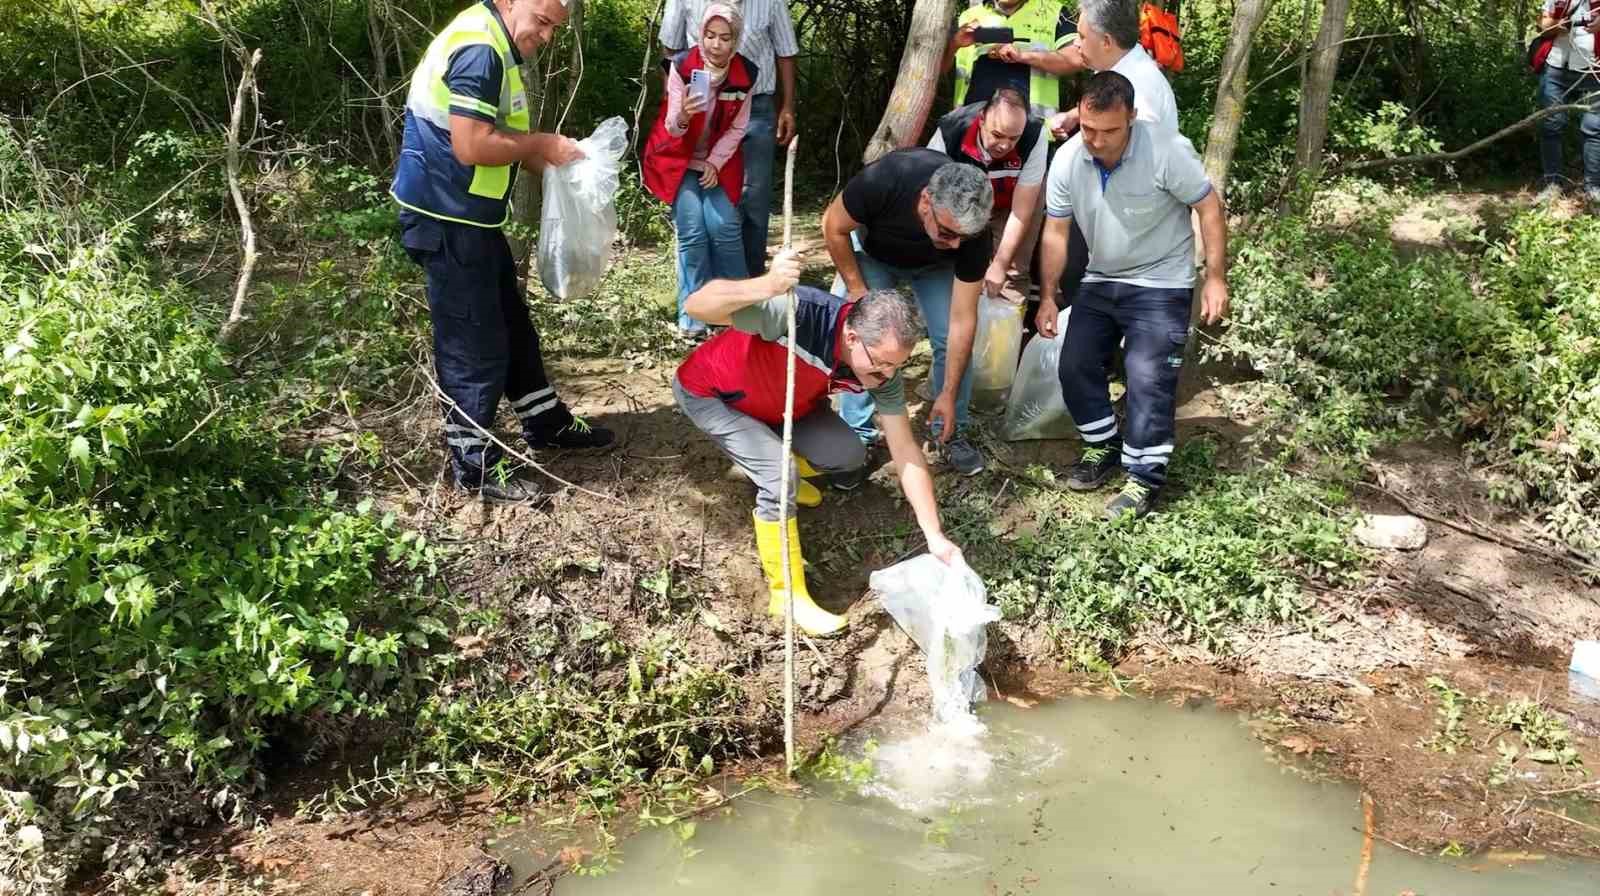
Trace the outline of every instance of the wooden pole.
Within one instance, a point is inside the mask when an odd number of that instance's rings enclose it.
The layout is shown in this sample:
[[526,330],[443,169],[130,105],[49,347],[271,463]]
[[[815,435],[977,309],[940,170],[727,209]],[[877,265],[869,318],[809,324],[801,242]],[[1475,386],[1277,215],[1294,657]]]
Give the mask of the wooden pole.
[[[785,634],[784,677],[785,750],[786,774],[792,777],[796,769],[794,742],[794,699],[795,687],[794,664],[795,640],[794,599],[791,540],[788,533],[790,473],[793,466],[792,455],[797,332],[796,313],[797,296],[792,288],[787,295],[788,342],[782,450],[780,465],[779,526],[782,543],[782,564],[785,592]],[[783,248],[787,252],[792,249],[793,184],[798,138],[793,138],[788,145],[785,166]]]

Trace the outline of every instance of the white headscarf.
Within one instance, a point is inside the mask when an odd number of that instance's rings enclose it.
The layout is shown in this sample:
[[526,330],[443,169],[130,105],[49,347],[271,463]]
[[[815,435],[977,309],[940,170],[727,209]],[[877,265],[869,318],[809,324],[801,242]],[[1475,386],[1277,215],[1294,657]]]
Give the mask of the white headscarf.
[[[727,23],[731,31],[736,49],[742,30],[743,21],[741,14],[734,4],[718,2],[708,4],[702,16],[700,29],[702,42],[705,28],[713,18],[721,18]],[[709,61],[702,50],[702,67],[712,77],[712,83],[720,83],[727,74],[727,66],[718,68]]]

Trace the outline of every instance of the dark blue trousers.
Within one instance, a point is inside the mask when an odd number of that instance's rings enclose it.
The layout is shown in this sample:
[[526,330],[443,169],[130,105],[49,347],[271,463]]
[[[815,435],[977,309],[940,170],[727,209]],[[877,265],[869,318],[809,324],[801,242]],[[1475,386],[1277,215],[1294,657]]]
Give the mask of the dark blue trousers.
[[539,337],[532,324],[509,246],[501,229],[446,222],[409,212],[401,213],[402,243],[411,258],[425,269],[436,373],[441,388],[454,404],[445,408],[445,438],[457,477],[465,483],[477,482],[501,460],[502,450],[487,439],[480,430],[492,430],[500,398],[505,395],[521,423],[525,435],[558,431],[572,422],[572,416],[549,383],[541,357]]
[[[1176,393],[1187,340],[1192,290],[1135,286],[1116,282],[1084,282],[1073,302],[1059,363],[1059,375],[1067,407],[1084,441],[1120,451],[1122,466],[1137,480],[1157,490],[1165,484],[1167,466],[1174,447]],[[1106,370],[1119,342],[1123,340],[1126,375],[1126,431],[1121,433],[1110,398]]]

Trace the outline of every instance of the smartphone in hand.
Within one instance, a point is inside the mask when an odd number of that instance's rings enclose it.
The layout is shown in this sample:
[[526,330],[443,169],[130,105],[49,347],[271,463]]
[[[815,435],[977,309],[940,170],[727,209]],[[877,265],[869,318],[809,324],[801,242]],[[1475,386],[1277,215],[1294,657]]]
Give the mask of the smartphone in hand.
[[710,74],[702,69],[692,72],[689,87],[690,95],[698,97],[702,100],[704,106],[709,108],[711,96],[712,87]]
[[974,39],[977,44],[1007,44],[1014,41],[1014,29],[1010,27],[986,26],[980,26],[974,30]]

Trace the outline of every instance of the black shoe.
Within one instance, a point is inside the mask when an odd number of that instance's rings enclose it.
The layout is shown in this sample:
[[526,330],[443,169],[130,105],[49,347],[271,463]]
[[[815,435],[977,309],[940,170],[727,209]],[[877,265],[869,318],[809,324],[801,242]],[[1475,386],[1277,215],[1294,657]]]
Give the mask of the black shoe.
[[870,465],[865,464],[855,469],[829,473],[825,474],[825,480],[831,488],[843,492],[852,492],[858,490],[870,477],[872,470]]
[[608,448],[615,442],[615,436],[612,430],[604,427],[591,425],[576,419],[560,429],[534,429],[525,433],[526,440],[531,447],[538,449],[581,450]]
[[1085,449],[1081,458],[1071,469],[1067,482],[1069,488],[1076,491],[1091,491],[1099,488],[1120,469],[1120,454],[1111,447],[1091,445]]
[[538,485],[530,481],[514,478],[503,478],[492,473],[480,477],[464,478],[458,475],[455,480],[457,487],[476,496],[484,502],[496,504],[512,504],[532,502],[544,497],[542,490]]
[[1156,490],[1136,479],[1130,477],[1124,484],[1119,493],[1106,505],[1105,514],[1106,519],[1113,522],[1125,516],[1131,515],[1135,518],[1142,518],[1151,511],[1157,495]]

